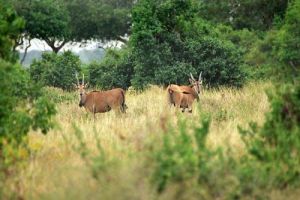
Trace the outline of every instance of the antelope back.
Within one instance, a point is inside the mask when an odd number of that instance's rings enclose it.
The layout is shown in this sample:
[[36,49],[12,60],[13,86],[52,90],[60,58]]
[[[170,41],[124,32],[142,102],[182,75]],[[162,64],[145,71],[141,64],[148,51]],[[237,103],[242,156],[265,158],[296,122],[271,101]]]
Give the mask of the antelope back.
[[183,93],[180,88],[180,86],[172,84],[170,85],[169,85],[167,89],[168,93],[168,99],[170,104],[174,104],[175,106],[179,106],[181,103],[181,101],[183,97]]

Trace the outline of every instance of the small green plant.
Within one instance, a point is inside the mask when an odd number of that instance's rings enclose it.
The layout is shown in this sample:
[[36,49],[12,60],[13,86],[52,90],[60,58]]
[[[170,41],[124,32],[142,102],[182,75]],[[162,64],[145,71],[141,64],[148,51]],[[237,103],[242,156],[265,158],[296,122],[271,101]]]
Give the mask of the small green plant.
[[166,133],[163,133],[162,142],[161,146],[154,154],[154,160],[156,164],[153,176],[153,181],[157,185],[157,189],[160,193],[165,189],[168,184],[174,182],[182,182],[191,179],[195,176],[199,176],[199,169],[206,169],[206,164],[203,160],[205,156],[208,156],[206,149],[206,138],[209,130],[210,118],[206,118],[201,121],[202,127],[194,128],[191,133],[188,130],[188,125],[187,120],[181,119],[177,127],[170,127]]

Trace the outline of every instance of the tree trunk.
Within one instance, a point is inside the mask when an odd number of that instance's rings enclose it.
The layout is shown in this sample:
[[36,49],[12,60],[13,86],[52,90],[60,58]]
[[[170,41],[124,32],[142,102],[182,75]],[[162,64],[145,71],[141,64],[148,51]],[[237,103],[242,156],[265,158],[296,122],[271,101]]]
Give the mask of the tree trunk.
[[26,46],[23,57],[22,58],[20,62],[22,65],[25,60],[27,53],[28,49],[31,45],[31,39],[29,39],[29,41],[27,42],[29,42],[28,46]]
[[62,48],[66,43],[66,41],[62,41],[62,43],[57,46],[55,46],[55,42],[56,42],[55,40],[47,39],[45,39],[45,40],[48,45],[56,55]]

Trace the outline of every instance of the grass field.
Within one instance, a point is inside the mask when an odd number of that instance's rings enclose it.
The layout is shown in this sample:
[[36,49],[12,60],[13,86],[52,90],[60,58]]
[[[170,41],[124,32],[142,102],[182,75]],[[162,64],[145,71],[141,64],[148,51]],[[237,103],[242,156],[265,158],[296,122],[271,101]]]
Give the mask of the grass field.
[[[126,92],[126,102],[128,109],[126,114],[119,114],[112,112],[97,114],[94,122],[92,115],[78,106],[78,98],[76,94],[70,94],[71,100],[63,102],[57,104],[56,127],[46,135],[35,132],[30,132],[30,148],[34,152],[27,166],[20,176],[22,188],[21,192],[26,199],[161,199],[174,199],[167,193],[157,196],[153,187],[149,183],[149,174],[152,168],[146,163],[149,144],[155,147],[155,143],[170,125],[175,125],[180,117],[197,124],[204,114],[209,114],[212,120],[208,140],[208,146],[213,149],[220,146],[225,148],[229,147],[237,157],[244,153],[244,147],[239,135],[237,126],[246,127],[251,120],[260,124],[264,122],[264,114],[268,109],[269,104],[265,91],[273,88],[270,83],[251,83],[240,89],[222,88],[218,90],[205,90],[200,98],[200,104],[194,103],[194,109],[192,114],[179,112],[168,106],[166,92],[161,88],[154,86],[142,93]],[[93,178],[93,167],[91,163],[94,156],[105,157],[107,165],[98,179]],[[98,139],[104,152],[103,156],[97,145]]]

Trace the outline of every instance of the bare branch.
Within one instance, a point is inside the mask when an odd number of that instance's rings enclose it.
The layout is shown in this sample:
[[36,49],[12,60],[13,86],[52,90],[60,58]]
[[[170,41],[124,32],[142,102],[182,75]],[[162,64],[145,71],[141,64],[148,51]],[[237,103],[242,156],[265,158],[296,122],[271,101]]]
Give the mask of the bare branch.
[[28,39],[28,44],[25,49],[24,54],[20,62],[22,65],[23,63],[24,62],[27,55],[27,52],[29,48],[31,45],[31,38]]

